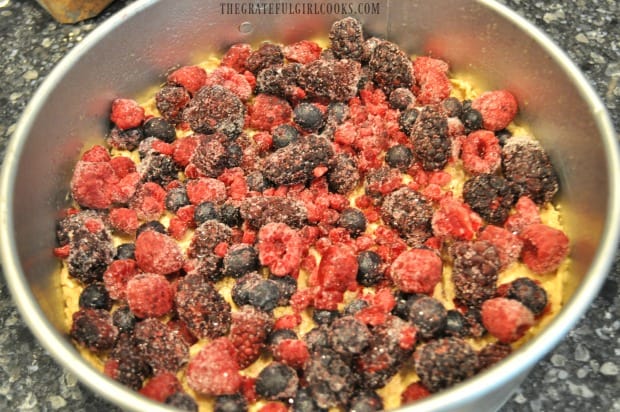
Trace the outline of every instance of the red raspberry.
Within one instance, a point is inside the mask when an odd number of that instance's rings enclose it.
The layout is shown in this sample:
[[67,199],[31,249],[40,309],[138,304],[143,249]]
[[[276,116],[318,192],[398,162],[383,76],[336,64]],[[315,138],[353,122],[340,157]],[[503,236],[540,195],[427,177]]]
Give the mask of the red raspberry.
[[516,300],[499,297],[487,300],[482,305],[481,312],[482,322],[487,331],[501,342],[506,343],[510,343],[515,341],[522,337],[525,333],[534,323],[534,316],[532,311]]
[[84,208],[99,209],[106,209],[110,207],[112,203],[112,194],[119,181],[111,165],[107,162],[92,162],[78,161],[74,170],[71,182],[71,189],[73,197],[78,204]]
[[304,250],[303,245],[303,241],[298,232],[284,223],[279,223],[273,222],[265,225],[259,230],[258,237],[259,241],[257,247],[261,264],[269,267],[271,273],[277,276],[283,276],[289,274],[296,274],[300,266],[302,257]]
[[128,281],[126,290],[127,302],[132,312],[139,318],[156,317],[162,316],[169,312],[173,307],[174,295],[174,291],[170,283],[164,276],[150,273],[145,273],[136,275]]
[[130,174],[136,172],[136,165],[132,159],[128,157],[122,156],[117,156],[109,160],[110,164],[114,170],[115,174],[121,179]]
[[467,172],[474,175],[485,173],[493,174],[498,170],[501,164],[501,149],[499,141],[493,132],[486,130],[478,130],[471,133],[463,140],[461,156],[463,162],[463,166]]
[[246,70],[246,61],[252,51],[252,47],[248,44],[239,43],[232,45],[224,55],[221,61],[221,65],[225,66],[230,67],[241,73]]
[[431,395],[431,392],[427,389],[419,382],[414,382],[407,386],[401,395],[401,403],[403,406],[410,403],[423,399]]
[[195,205],[187,205],[179,208],[176,213],[176,216],[181,220],[189,225],[194,223]]
[[188,230],[190,226],[187,222],[177,217],[172,217],[169,222],[168,227],[168,232],[174,239],[179,240],[183,239]]
[[259,412],[286,412],[289,410],[288,407],[281,402],[270,401],[263,405],[258,411]]
[[538,207],[535,202],[528,197],[522,196],[517,202],[515,206],[516,212],[508,217],[503,226],[512,233],[519,233],[526,227],[533,224],[537,224],[541,223]]
[[476,109],[482,114],[483,122],[483,127],[488,130],[495,131],[501,130],[507,127],[517,114],[518,108],[518,103],[514,95],[505,90],[498,90],[485,92],[472,101],[472,108]]
[[358,269],[358,265],[355,251],[351,246],[341,244],[330,246],[324,253],[319,264],[318,271],[318,281],[321,288],[326,291],[344,292],[348,290],[354,290],[357,286],[356,278]]
[[206,80],[205,85],[209,86],[220,85],[232,91],[241,101],[246,102],[248,101],[252,93],[252,87],[245,76],[239,73],[235,70],[226,66],[220,66],[208,74]]
[[442,277],[442,261],[435,251],[427,249],[411,249],[400,254],[392,263],[389,269],[390,275],[396,286],[401,290],[408,293],[419,293],[432,294],[435,287]]
[[175,148],[172,144],[163,141],[155,138],[152,142],[151,144],[151,148],[157,152],[168,156],[172,156],[174,152]]
[[136,192],[130,203],[130,207],[136,210],[140,219],[145,221],[156,220],[162,215],[165,210],[165,200],[166,192],[159,184],[152,182],[146,182],[139,187]]
[[103,275],[103,279],[105,287],[112,299],[118,300],[122,300],[126,299],[126,294],[127,282],[136,275],[140,271],[134,259],[121,259],[119,260],[114,260],[107,268]]
[[99,145],[95,145],[85,152],[82,156],[80,160],[88,162],[107,162],[111,160],[109,152],[103,146]]
[[312,41],[304,40],[300,41],[283,47],[283,53],[286,59],[291,62],[295,62],[305,64],[309,63],[320,58],[322,50],[318,44]]
[[236,360],[240,369],[244,369],[252,364],[260,357],[262,349],[266,346],[266,340],[273,326],[273,319],[268,313],[258,310],[251,305],[242,306],[240,310],[232,314],[232,322],[229,337],[230,341],[236,349]]
[[70,253],[70,243],[69,243],[63,246],[54,248],[53,251],[54,256],[55,256],[60,259],[67,259]]
[[[117,185],[112,188],[111,196],[112,202],[119,205],[123,205],[128,203],[132,199],[138,188],[141,178],[139,172],[131,172],[121,178]],[[114,168],[114,162],[111,161],[110,163]]]
[[505,229],[494,225],[487,225],[480,233],[477,240],[485,240],[490,242],[496,249],[501,265],[500,270],[507,268],[512,263],[518,260],[524,243],[516,235]]
[[362,299],[370,305],[355,314],[355,318],[368,325],[375,326],[385,323],[396,303],[396,301],[392,293],[388,288],[378,290],[375,294],[365,295]]
[[169,83],[182,86],[193,95],[202,87],[204,86],[207,78],[207,74],[203,68],[196,66],[185,66],[176,70],[167,76],[167,80]]
[[127,208],[115,208],[110,211],[109,216],[109,220],[112,228],[119,232],[127,234],[131,234],[135,232],[139,225],[139,222],[137,214],[135,210]]
[[163,402],[172,394],[182,391],[182,386],[176,375],[170,372],[161,372],[150,379],[139,391],[139,393],[149,398],[159,402]]
[[284,339],[278,343],[273,350],[273,356],[275,360],[281,362],[290,367],[301,370],[304,366],[309,358],[309,353],[307,345],[304,341],[296,339]]
[[265,152],[269,151],[272,147],[273,139],[270,133],[266,132],[258,132],[252,136],[253,138],[257,146],[258,146],[259,152]]
[[137,237],[135,244],[135,257],[139,266],[143,271],[153,273],[165,275],[175,272],[183,267],[183,253],[177,242],[169,236],[153,230],[146,230]]
[[193,154],[195,150],[198,146],[200,142],[199,136],[195,135],[177,139],[172,143],[173,147],[173,160],[179,165],[184,167],[188,165]]
[[241,200],[245,198],[248,191],[248,187],[246,178],[244,173],[242,169],[238,167],[235,168],[227,169],[217,178],[226,184],[227,190],[227,195],[229,199],[234,200]]
[[145,118],[144,114],[144,110],[135,100],[119,98],[114,100],[113,99],[110,119],[119,129],[123,130],[137,127],[141,125]]
[[273,95],[258,94],[249,108],[249,127],[259,130],[266,131],[270,131],[275,127],[281,124],[289,123],[291,119],[292,109],[289,103],[285,100]]
[[471,240],[481,227],[483,222],[480,216],[471,210],[468,205],[458,200],[451,197],[445,197],[440,202],[439,207],[435,212],[432,219],[432,226],[434,235],[440,238]]
[[526,227],[518,236],[524,241],[521,257],[523,262],[535,273],[542,274],[552,272],[556,270],[567,255],[569,251],[569,240],[565,233],[559,230],[543,224],[533,224]]
[[440,102],[449,96],[451,91],[451,84],[447,74],[449,67],[447,63],[441,60],[425,56],[420,56],[415,59],[413,63],[414,74],[419,90],[416,94],[417,101],[422,104],[435,104]]
[[296,313],[292,314],[284,315],[275,320],[274,326],[274,330],[285,329],[293,329],[301,324],[302,320],[301,315]]
[[187,180],[186,189],[189,200],[193,205],[197,205],[206,201],[209,201],[215,203],[221,203],[225,201],[227,196],[226,193],[226,186],[222,181],[212,178],[201,177],[197,179]]
[[210,396],[214,396],[237,393],[242,384],[243,379],[239,371],[239,366],[236,360],[235,347],[228,338],[223,337],[214,340],[204,346],[202,350],[189,362],[186,374],[188,385],[198,393]]

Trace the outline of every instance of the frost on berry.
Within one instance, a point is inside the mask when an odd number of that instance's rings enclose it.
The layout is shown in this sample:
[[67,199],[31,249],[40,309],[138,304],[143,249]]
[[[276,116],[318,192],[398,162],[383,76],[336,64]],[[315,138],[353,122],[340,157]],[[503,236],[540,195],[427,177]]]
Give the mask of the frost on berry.
[[497,338],[500,342],[507,343],[511,343],[517,340],[524,335],[527,330],[534,324],[534,316],[532,312],[519,301],[500,297],[487,300],[482,304],[481,313],[484,326],[490,334]]
[[132,312],[137,316],[141,318],[154,317],[159,317],[169,312],[173,308],[174,291],[169,281],[163,275],[148,273],[142,273],[133,277],[127,282],[126,291],[127,301]]
[[415,247],[421,246],[426,240],[432,236],[431,221],[433,210],[430,203],[419,193],[407,187],[402,188],[388,194],[385,198],[381,207],[381,217],[388,225],[397,230],[410,246]]
[[349,59],[361,61],[364,53],[364,40],[362,26],[359,21],[351,17],[348,17],[337,21],[332,24],[329,34],[330,44],[330,48],[336,57],[340,59]]
[[70,335],[78,343],[95,352],[101,352],[112,348],[118,335],[118,329],[113,325],[111,315],[107,310],[101,309],[81,309],[73,314]]
[[441,239],[472,240],[483,224],[482,218],[472,211],[468,205],[455,198],[447,196],[439,201],[439,207],[433,215],[432,222],[433,234]]
[[299,76],[299,81],[300,85],[309,96],[316,98],[326,98],[332,101],[346,102],[357,94],[359,82],[362,70],[359,62],[350,59],[332,60],[319,59],[303,66]]
[[469,134],[461,143],[461,157],[464,169],[469,173],[473,175],[484,173],[492,174],[499,170],[501,163],[501,149],[499,141],[493,132],[486,130],[478,130]]
[[187,251],[189,258],[199,258],[207,256],[214,253],[214,250],[217,245],[223,242],[230,242],[232,235],[232,230],[229,226],[212,219],[206,221],[196,228]]
[[413,83],[413,65],[407,54],[394,43],[387,41],[381,41],[375,48],[369,61],[368,66],[372,74],[372,80],[388,95],[393,90],[401,87],[410,88]]
[[267,338],[273,326],[273,319],[271,315],[266,312],[257,309],[249,305],[244,305],[237,311],[232,314],[232,320],[229,338],[231,342],[237,350],[235,356],[240,368],[243,369],[255,362],[260,357],[262,349],[266,347]]
[[473,177],[465,182],[463,189],[463,199],[471,208],[489,223],[498,225],[503,224],[508,217],[511,210],[518,200],[518,190],[512,183],[501,177],[496,175],[483,173]]
[[472,108],[479,111],[482,115],[484,128],[488,130],[495,131],[501,130],[507,127],[517,114],[518,108],[518,103],[513,94],[506,90],[497,90],[493,91],[488,91],[483,93],[477,98],[472,101]]
[[192,130],[198,133],[211,134],[211,133],[220,132],[232,139],[236,138],[241,133],[244,124],[245,106],[235,94],[223,86],[216,85],[214,86],[206,86],[202,88],[197,92],[183,111],[183,119],[188,122]]
[[137,237],[135,244],[135,257],[138,264],[143,271],[165,275],[175,272],[182,268],[184,260],[181,248],[173,238],[165,234],[160,233],[154,230],[146,230]]
[[258,229],[269,223],[285,223],[289,226],[295,228],[299,228],[307,221],[307,209],[303,202],[289,197],[273,196],[255,196],[244,199],[241,203],[240,208],[241,217],[248,222],[251,227]]
[[73,197],[78,204],[84,208],[99,209],[108,209],[112,204],[114,187],[120,181],[109,162],[97,162],[77,161],[70,184]]
[[265,224],[259,231],[258,236],[259,241],[257,247],[261,264],[269,267],[272,274],[279,276],[294,274],[299,269],[304,251],[303,241],[297,231],[291,228],[285,223],[274,223]]
[[166,371],[176,373],[179,368],[188,362],[189,354],[189,348],[182,336],[176,329],[171,328],[157,319],[149,318],[138,323],[135,328],[134,333],[137,347],[140,354],[151,367],[155,373]]
[[453,257],[453,266],[452,279],[455,285],[455,292],[457,301],[467,306],[478,307],[486,300],[494,296],[497,288],[497,281],[499,268],[501,264],[497,251],[491,243],[487,241],[476,240],[478,241],[466,242],[464,241],[453,244],[450,251]]
[[111,236],[106,229],[96,233],[92,233],[84,227],[72,235],[70,245],[70,249],[67,261],[69,275],[77,279],[86,284],[101,280],[109,264],[113,261],[115,250]]
[[523,242],[523,248],[521,254],[522,261],[534,272],[540,274],[552,272],[556,270],[569,253],[569,240],[565,233],[560,230],[543,224],[533,224],[526,227],[519,235],[520,238]]
[[400,254],[392,263],[389,269],[390,276],[396,286],[402,291],[409,293],[417,293],[432,294],[436,285],[441,280],[443,264],[441,259],[435,251],[428,249],[411,249]]
[[235,358],[236,349],[232,342],[227,338],[218,338],[205,345],[195,357],[191,359],[188,365],[186,374],[188,385],[197,392],[204,395],[213,396],[232,394],[236,393],[242,385],[242,377],[239,371],[239,366]]

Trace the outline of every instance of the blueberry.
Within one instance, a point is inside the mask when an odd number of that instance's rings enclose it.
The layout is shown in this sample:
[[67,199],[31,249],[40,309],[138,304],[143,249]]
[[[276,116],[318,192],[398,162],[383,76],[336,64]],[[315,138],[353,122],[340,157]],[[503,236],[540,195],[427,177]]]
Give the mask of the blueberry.
[[410,89],[400,87],[402,88],[397,88],[392,91],[389,96],[389,103],[392,108],[400,110],[405,110],[409,106],[415,101],[415,97]]
[[231,227],[236,227],[240,226],[242,222],[242,218],[240,213],[240,209],[236,206],[232,204],[227,203],[221,207],[219,212],[221,221],[225,224]]
[[409,108],[401,112],[399,118],[399,124],[400,128],[404,133],[408,135],[410,134],[417,119],[419,112],[416,108]]
[[326,310],[314,309],[312,319],[319,325],[327,325],[331,324],[334,320],[338,318],[340,314],[337,310]]
[[291,276],[288,275],[284,276],[280,276],[270,275],[268,278],[277,284],[280,294],[280,298],[277,306],[286,306],[290,304],[290,299],[297,290],[297,280]]
[[110,310],[112,306],[112,301],[107,290],[106,289],[104,283],[96,282],[85,287],[82,291],[79,297],[79,308],[101,309]]
[[503,147],[506,143],[509,138],[512,137],[512,133],[508,130],[507,129],[503,129],[496,132],[495,133],[500,145]]
[[441,302],[429,296],[425,296],[416,300],[409,308],[409,319],[416,327],[418,336],[424,339],[430,339],[440,334],[444,330],[447,319],[447,311]]
[[136,238],[143,232],[147,230],[153,230],[160,233],[164,234],[168,233],[165,227],[161,222],[153,220],[154,221],[149,221],[144,223],[139,226],[136,232]]
[[259,374],[256,380],[255,388],[258,395],[266,399],[272,400],[285,399],[296,395],[298,383],[298,378],[295,370],[288,366],[278,362],[272,362],[263,369]]
[[295,141],[299,138],[299,132],[292,125],[286,124],[281,124],[274,128],[272,135],[273,146],[277,149],[287,146],[291,143]]
[[220,214],[214,203],[206,201],[199,204],[195,207],[194,214],[194,219],[197,225],[199,225],[209,220],[220,220]]
[[399,169],[399,170],[403,171],[407,170],[410,166],[413,160],[413,153],[411,149],[404,145],[399,144],[391,147],[387,152],[385,158],[387,163],[390,167]]
[[238,278],[245,274],[258,269],[259,265],[258,253],[252,245],[239,244],[231,247],[227,252],[223,260],[223,275]]
[[528,278],[517,278],[511,283],[506,296],[508,298],[517,300],[532,311],[536,316],[540,315],[547,306],[547,292],[535,282]]
[[222,395],[215,397],[214,412],[243,412],[248,410],[248,406],[247,401],[245,397],[239,393],[229,395]]
[[363,286],[371,286],[376,284],[383,278],[382,261],[381,257],[374,251],[367,250],[360,252],[357,258],[358,265],[357,282]]
[[133,331],[135,326],[137,322],[137,318],[129,308],[128,306],[122,306],[115,310],[112,316],[113,324],[118,328],[119,332],[124,333],[129,333]]
[[248,304],[249,304],[261,310],[269,312],[278,306],[280,295],[279,288],[275,282],[271,280],[263,280],[257,284],[254,288],[248,291]]
[[345,316],[333,321],[329,328],[328,338],[332,349],[337,352],[343,355],[352,355],[361,354],[370,343],[372,334],[366,325],[352,316]]
[[452,309],[447,311],[446,320],[446,324],[444,329],[444,333],[449,336],[460,337],[466,337],[468,334],[468,329],[467,322],[463,315],[457,310]]
[[177,212],[179,208],[190,204],[190,202],[185,187],[181,186],[182,187],[171,188],[167,193],[165,199],[165,206],[167,210],[173,212]]
[[319,108],[315,105],[310,103],[299,103],[295,108],[293,112],[293,119],[295,123],[305,130],[312,132],[318,131],[322,127],[324,123],[323,114]]
[[295,396],[293,406],[293,412],[326,412],[328,409],[321,408],[317,405],[309,388],[300,388]]
[[346,229],[350,233],[352,237],[356,237],[366,230],[367,222],[366,218],[363,212],[358,209],[354,208],[345,208],[341,213],[337,223],[340,226]]
[[380,396],[376,392],[372,391],[367,391],[365,392],[359,393],[353,396],[350,403],[348,410],[352,412],[368,412],[383,411],[383,402]]
[[475,109],[471,107],[471,100],[464,100],[460,119],[465,127],[467,133],[469,132],[480,129],[482,128],[483,118],[481,113]]
[[176,132],[174,126],[172,125],[162,117],[154,117],[149,119],[144,123],[143,128],[144,133],[145,137],[155,137],[167,143],[172,143],[176,138]]
[[135,244],[133,243],[124,243],[117,246],[116,251],[114,258],[116,260],[132,259],[135,260]]
[[236,143],[232,142],[227,144],[225,149],[226,151],[226,156],[224,160],[226,168],[232,168],[240,166],[243,156],[243,149]]
[[412,294],[399,291],[395,297],[396,302],[394,307],[391,313],[402,319],[407,320],[409,319],[409,311],[412,304],[418,299],[425,296],[421,294]]
[[168,396],[165,400],[165,405],[170,405],[181,411],[194,412],[198,412],[198,406],[195,400],[191,396],[186,393],[182,392],[176,392]]
[[448,117],[460,117],[462,112],[462,104],[457,98],[453,97],[449,97],[441,102],[442,107]]

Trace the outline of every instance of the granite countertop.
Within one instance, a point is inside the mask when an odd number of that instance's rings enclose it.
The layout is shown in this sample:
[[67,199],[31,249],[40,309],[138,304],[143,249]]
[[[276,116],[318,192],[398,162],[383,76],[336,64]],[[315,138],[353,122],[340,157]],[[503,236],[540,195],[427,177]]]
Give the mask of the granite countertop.
[[[552,353],[539,363],[502,411],[620,411],[620,300],[618,289],[620,278],[620,253],[617,253],[612,271],[600,293],[585,316]],[[40,83],[60,59],[100,23],[131,1],[118,0],[96,18],[73,25],[63,25],[56,22],[32,0],[0,0],[0,69],[2,73],[0,92],[0,156],[4,156],[6,145],[24,108]],[[0,411],[109,411],[118,410],[80,384],[73,375],[65,371],[42,349],[21,319],[8,291],[4,277],[0,275]],[[542,29],[568,53],[589,79],[611,113],[616,130],[620,130],[620,4],[617,0],[573,0],[568,2],[544,0],[503,0],[506,4]]]

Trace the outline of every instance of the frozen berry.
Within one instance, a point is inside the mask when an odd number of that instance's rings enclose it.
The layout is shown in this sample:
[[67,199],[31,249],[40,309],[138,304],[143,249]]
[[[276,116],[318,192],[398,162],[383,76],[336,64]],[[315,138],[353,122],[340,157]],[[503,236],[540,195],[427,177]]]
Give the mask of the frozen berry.
[[415,97],[410,89],[404,88],[397,88],[390,93],[389,98],[389,102],[391,107],[395,109],[401,110],[405,110],[415,102]]
[[299,138],[299,132],[292,125],[286,124],[282,124],[277,126],[276,126],[272,132],[273,145],[276,149],[284,147],[295,141]]
[[357,20],[351,17],[347,17],[333,23],[330,29],[329,35],[330,43],[330,48],[333,52],[335,57],[341,59],[346,59],[361,60],[364,52],[364,42],[362,24]]
[[270,314],[247,305],[240,306],[240,310],[233,313],[229,338],[231,342],[237,349],[235,356],[240,369],[244,369],[252,364],[260,357],[262,349],[266,346],[266,342],[273,325],[273,320]]
[[316,105],[309,103],[300,103],[293,109],[293,119],[295,123],[305,130],[311,132],[316,132],[324,125],[323,113]]
[[449,239],[472,240],[481,227],[484,222],[479,215],[471,210],[470,206],[457,199],[450,196],[446,196],[439,201],[439,207],[435,212],[432,219],[432,226],[434,235],[441,239]]
[[534,316],[532,312],[519,301],[500,297],[486,300],[482,305],[481,315],[484,326],[490,334],[496,337],[500,342],[507,343],[511,343],[522,337],[525,333],[534,323]]
[[105,230],[97,233],[92,233],[87,230],[81,230],[75,233],[72,239],[69,255],[67,261],[69,275],[77,279],[86,284],[96,281],[101,280],[108,266],[113,260],[115,252],[111,237]]
[[307,40],[302,40],[282,47],[284,55],[289,62],[293,62],[305,64],[317,60],[320,56],[322,49],[317,43]]
[[198,393],[211,396],[226,395],[231,395],[237,392],[241,386],[242,382],[242,377],[239,371],[239,366],[236,361],[235,356],[236,349],[232,343],[226,338],[218,338],[205,345],[190,361],[187,368],[186,375],[188,385]]
[[350,402],[348,407],[350,411],[361,412],[368,412],[383,411],[384,407],[382,398],[374,391],[364,391],[353,396],[352,400]]
[[167,193],[165,199],[165,203],[166,209],[172,212],[177,212],[179,208],[190,204],[187,192],[184,186],[181,186],[170,189]]
[[463,104],[461,114],[459,117],[465,127],[465,132],[469,133],[473,131],[481,129],[483,126],[483,121],[482,114],[477,110],[471,107],[471,101],[463,101]]
[[415,123],[419,115],[420,111],[416,108],[407,108],[401,112],[398,119],[399,127],[405,134],[409,135],[413,129]]
[[248,190],[258,192],[262,192],[270,186],[270,182],[266,178],[262,172],[258,171],[254,171],[246,175],[246,181],[248,188]]
[[183,112],[183,116],[190,126],[195,132],[207,134],[218,132],[222,133],[232,139],[236,138],[241,133],[244,124],[245,106],[237,96],[227,88],[217,85],[213,86],[206,86],[200,89],[191,100]]
[[189,360],[189,349],[187,344],[179,331],[154,318],[150,318],[137,323],[134,329],[134,333],[138,349],[155,373],[163,371],[175,372]]
[[136,249],[135,253],[137,263],[143,271],[165,275],[175,272],[182,268],[184,261],[183,254],[180,247],[172,237],[149,229],[141,233],[136,240]]
[[256,96],[249,108],[249,117],[248,124],[251,128],[264,131],[270,131],[279,125],[289,123],[292,115],[292,109],[289,103],[284,99],[274,95],[261,93]]
[[177,164],[171,156],[157,153],[150,153],[143,158],[138,167],[139,172],[141,177],[141,181],[146,182],[154,182],[162,186],[164,186],[177,179],[180,170]]
[[413,67],[409,56],[394,43],[387,41],[381,41],[375,48],[370,59],[368,65],[372,73],[372,80],[388,95],[393,90],[401,87],[410,88],[413,83]]
[[109,312],[103,309],[93,309],[88,308],[81,309],[74,313],[72,317],[72,324],[70,332],[71,337],[80,344],[95,352],[101,352],[112,348],[118,335],[118,331],[117,327],[113,325],[112,318]]
[[171,285],[165,277],[161,275],[148,273],[136,275],[128,281],[126,293],[127,297],[127,301],[132,312],[137,316],[141,318],[152,317],[159,317],[169,312],[173,306],[174,292]]
[[144,132],[141,127],[126,129],[123,130],[114,126],[106,137],[106,143],[113,148],[120,150],[127,150],[132,151],[136,149],[141,141],[145,138]]
[[361,75],[361,64],[356,61],[347,59],[339,60],[334,60],[318,59],[308,64],[304,65],[299,75],[299,84],[310,97],[319,98],[325,98],[331,101],[345,102],[354,97],[358,91],[358,85]]
[[120,179],[115,173],[109,162],[88,162],[80,160],[75,166],[70,184],[72,196],[79,205],[85,208],[96,209],[108,209],[113,204],[113,193]]
[[152,377],[139,391],[139,393],[151,399],[162,402],[169,396],[182,390],[181,383],[173,372],[160,372]]
[[500,361],[512,353],[512,348],[510,344],[499,342],[495,342],[487,345],[480,350],[478,354],[479,366],[479,370],[485,369],[491,366]]
[[232,229],[224,224],[213,220],[208,220],[198,226],[195,230],[187,252],[190,258],[202,258],[214,253],[215,247],[224,242],[229,243],[232,237]]
[[263,369],[259,374],[256,381],[256,391],[258,395],[266,399],[271,400],[285,399],[294,397],[296,393],[299,381],[296,371],[292,368],[279,362],[272,362]]
[[565,233],[558,229],[542,224],[533,224],[526,227],[519,235],[523,242],[523,248],[521,254],[522,261],[534,272],[540,274],[552,272],[557,269],[568,254],[570,245],[569,240]]
[[524,277],[520,277],[509,283],[508,288],[505,295],[507,298],[516,300],[520,302],[533,312],[536,317],[543,312],[547,305],[547,294],[544,288],[543,288],[531,279]]
[[329,325],[340,316],[339,310],[316,309],[312,313],[312,319],[319,325]]
[[110,119],[119,129],[123,130],[137,127],[141,125],[144,119],[144,109],[135,101],[131,99],[126,99],[118,98],[113,101],[111,110]]
[[484,241],[475,241],[471,242],[457,242],[452,247],[451,252],[454,257],[452,277],[455,287],[456,299],[463,304],[469,306],[478,307],[486,300],[494,295],[497,287],[496,283],[497,281],[500,262],[496,249],[490,242]]
[[297,290],[297,280],[293,277],[289,275],[282,276],[270,275],[268,280],[272,280],[277,285],[279,292],[280,297],[278,302],[278,306],[285,306],[290,305],[290,300],[293,295]]
[[270,311],[277,307],[280,299],[280,291],[277,284],[272,280],[267,279],[260,282],[252,289],[248,291],[248,304],[264,311]]
[[489,223],[499,225],[503,224],[507,218],[511,209],[516,203],[518,199],[518,191],[515,186],[500,176],[484,173],[473,177],[465,182],[463,186],[463,199],[471,208]]
[[494,245],[497,251],[501,264],[500,269],[505,269],[512,263],[518,260],[522,249],[523,243],[519,237],[507,229],[492,225],[487,225],[480,233],[477,240],[484,240],[488,241]]
[[441,259],[434,250],[426,249],[411,249],[402,253],[392,262],[389,272],[392,279],[397,287],[401,290],[408,293],[419,293],[432,294],[436,285],[441,280],[443,264]]
[[461,143],[461,157],[465,171],[473,175],[484,173],[494,173],[498,171],[501,164],[501,148],[498,141],[493,132],[485,130],[478,130],[469,134]]
[[387,152],[385,158],[388,165],[393,168],[396,168],[402,171],[406,171],[411,165],[413,161],[413,153],[411,149],[404,145],[399,144],[391,147]]
[[129,307],[125,305],[120,307],[114,311],[112,315],[113,323],[118,329],[120,333],[131,333],[134,329],[137,322],[137,318],[131,311]]
[[246,61],[245,65],[248,70],[255,74],[266,68],[273,66],[281,66],[284,62],[284,57],[281,46],[270,42],[265,42],[256,50],[251,52]]
[[172,124],[175,125],[179,124],[183,119],[183,111],[192,98],[186,89],[178,86],[166,85],[159,90],[155,96],[156,106],[159,111],[166,120]]
[[85,287],[80,294],[79,299],[79,307],[83,309],[89,308],[92,309],[99,309],[110,310],[112,306],[112,302],[104,284],[99,282],[95,282]]
[[299,388],[294,398],[293,405],[293,412],[327,412],[327,409],[321,408],[317,405],[309,389],[307,388]]
[[357,237],[366,230],[367,220],[363,212],[358,209],[354,208],[345,208],[341,213],[337,223],[339,226],[344,228],[350,233],[352,237]]
[[234,394],[217,396],[215,399],[214,407],[214,412],[244,412],[248,411],[248,403],[245,397],[239,393]]
[[184,66],[175,70],[167,76],[167,83],[184,87],[189,93],[194,94],[204,85],[207,77],[206,72],[204,69],[198,66]]
[[482,93],[479,97],[473,100],[471,106],[482,114],[483,124],[484,128],[488,130],[495,131],[503,129],[509,125],[517,114],[518,108],[518,103],[513,94],[505,90],[496,90]]
[[460,117],[463,107],[461,102],[455,97],[450,97],[443,100],[441,103],[442,108],[445,112],[448,117]]
[[446,322],[444,330],[444,333],[449,336],[458,337],[462,338],[468,336],[468,325],[466,319],[458,310],[452,309],[447,311],[446,316]]
[[358,186],[360,179],[359,171],[355,160],[347,154],[339,154],[334,157],[327,175],[327,178],[330,190],[339,194],[347,194],[349,193]]
[[170,395],[165,399],[164,403],[173,407],[181,411],[188,412],[198,412],[198,406],[196,402],[192,396],[184,392],[177,392]]
[[269,267],[271,273],[275,275],[282,276],[296,273],[300,266],[303,252],[303,242],[298,232],[284,223],[268,223],[260,229],[258,236],[259,239],[257,247],[261,264]]
[[293,228],[299,228],[306,222],[308,213],[305,205],[300,201],[289,197],[273,196],[253,196],[243,200],[240,205],[240,213],[242,218],[247,221],[252,228],[259,229],[270,223],[284,223]]
[[416,158],[421,161],[424,170],[430,171],[442,169],[446,165],[451,154],[451,141],[448,135],[448,127],[447,118],[436,106],[425,106],[421,111],[415,123],[411,132],[411,138],[414,148]]
[[123,244],[119,244],[116,248],[116,252],[113,259],[118,260],[131,259],[135,259],[135,244],[133,243],[121,243]]
[[445,328],[447,321],[447,311],[441,302],[434,298],[425,296],[418,299],[412,303],[409,309],[409,319],[415,326],[420,337],[424,339],[430,339],[439,335]]
[[223,275],[238,278],[247,273],[257,270],[259,266],[258,254],[255,248],[250,245],[241,244],[235,245],[228,249],[223,261]]
[[219,210],[213,202],[207,201],[199,204],[195,207],[194,212],[194,220],[198,226],[199,225],[209,220],[219,220],[220,218]]
[[175,127],[162,117],[152,117],[145,122],[142,128],[144,132],[145,137],[155,137],[162,141],[168,143],[172,143],[176,138],[176,134]]
[[343,356],[332,350],[324,347],[311,351],[311,357],[305,370],[305,378],[308,383],[308,388],[317,405],[322,408],[328,408],[345,404],[353,393],[355,387],[356,381],[352,368]]
[[433,214],[433,210],[430,203],[419,193],[407,187],[403,187],[388,194],[385,198],[381,207],[381,217],[387,224],[399,232],[407,241],[412,247],[420,246],[432,235],[431,220]]
[[[156,220],[152,220],[144,223],[139,226],[136,231],[136,237],[140,236],[140,234],[141,234],[147,230],[152,230],[161,234],[166,234],[167,232],[165,226],[160,222]],[[135,251],[135,243],[134,245],[134,253]]]
[[358,355],[370,344],[371,333],[367,326],[352,316],[345,316],[333,321],[329,327],[328,337],[331,348],[342,355]]
[[380,256],[376,252],[369,250],[363,251],[358,254],[357,259],[358,265],[357,282],[363,286],[372,286],[378,283],[384,277],[383,262]]

